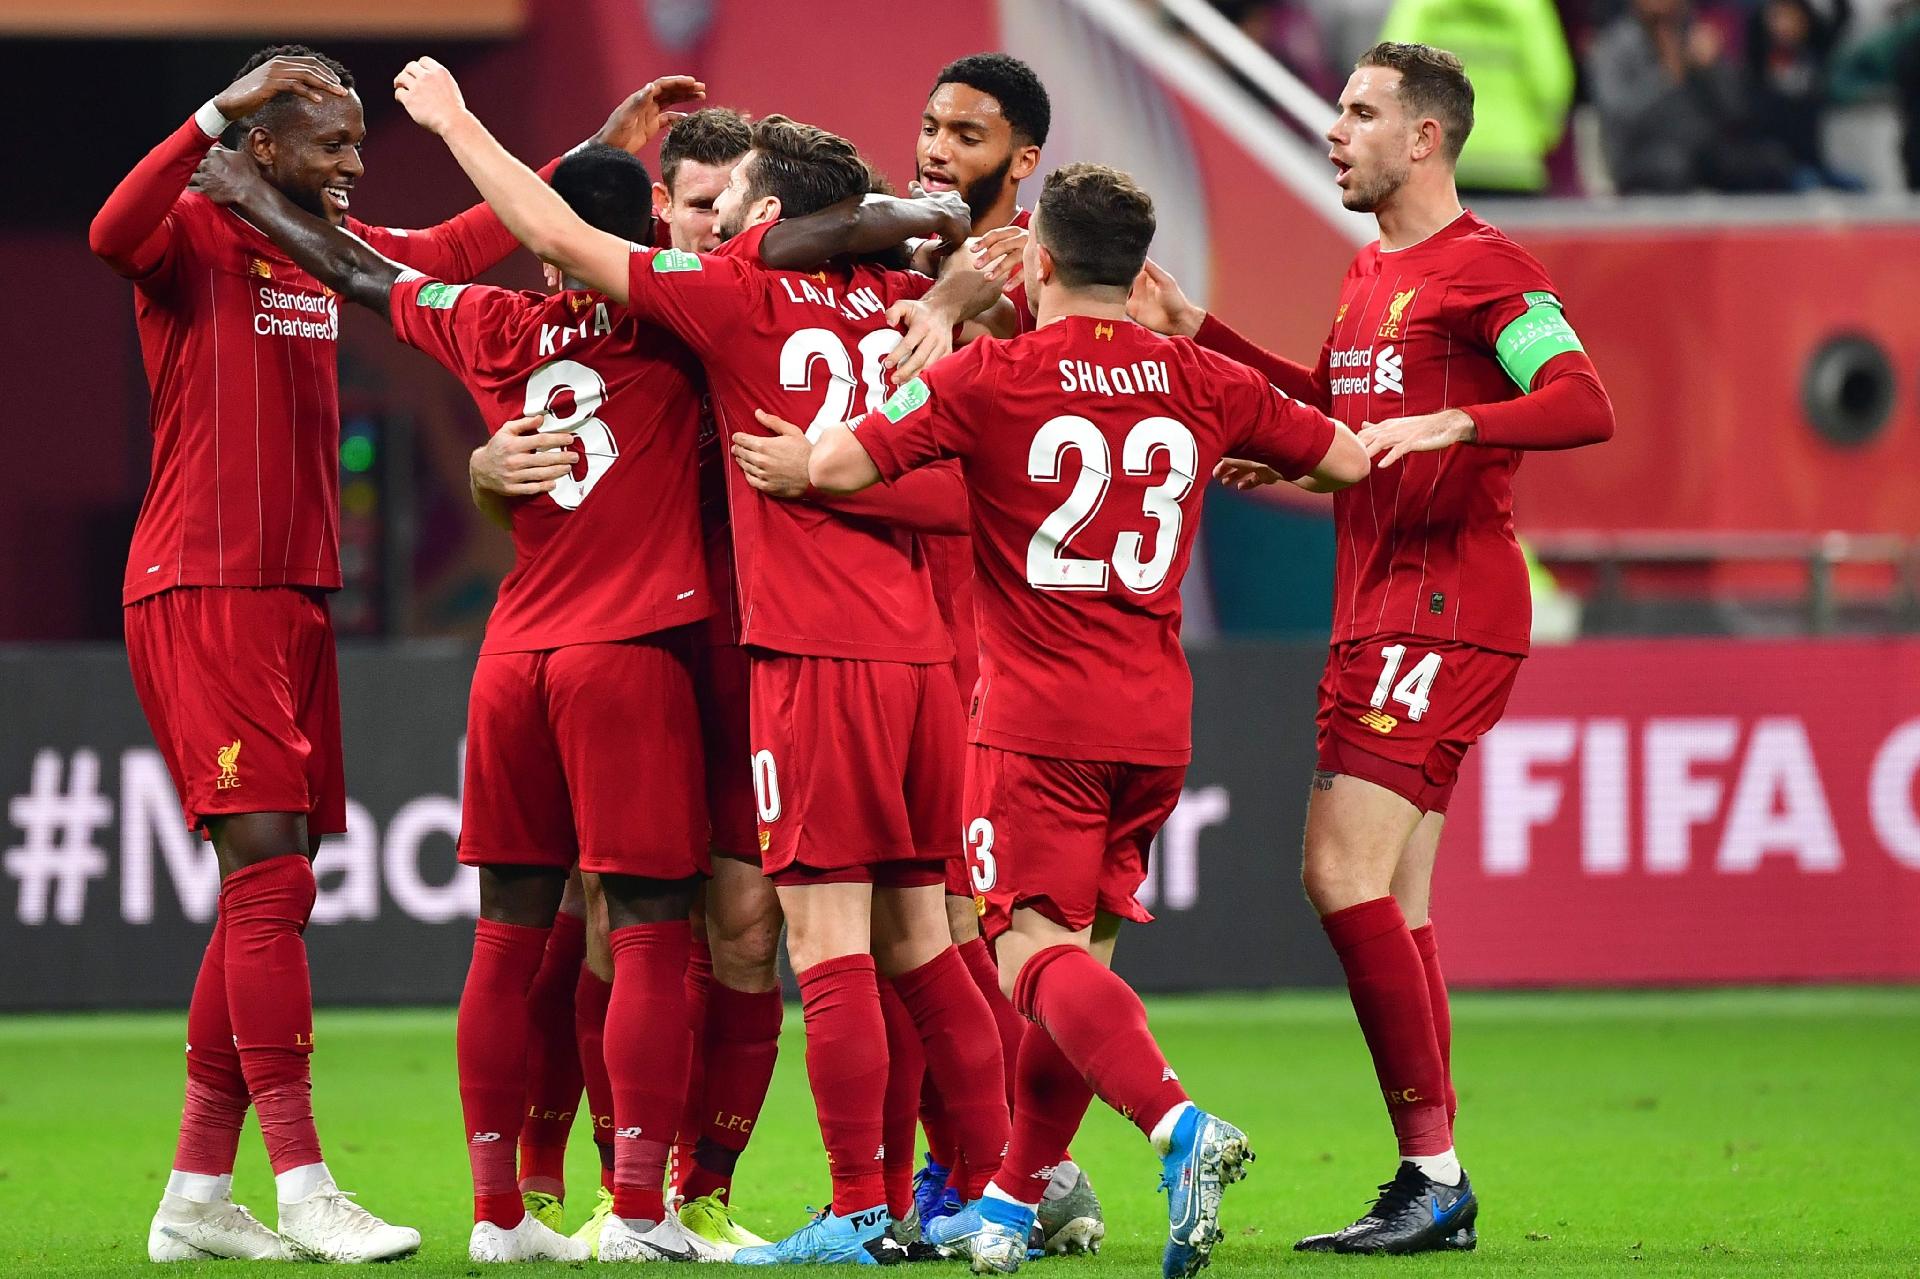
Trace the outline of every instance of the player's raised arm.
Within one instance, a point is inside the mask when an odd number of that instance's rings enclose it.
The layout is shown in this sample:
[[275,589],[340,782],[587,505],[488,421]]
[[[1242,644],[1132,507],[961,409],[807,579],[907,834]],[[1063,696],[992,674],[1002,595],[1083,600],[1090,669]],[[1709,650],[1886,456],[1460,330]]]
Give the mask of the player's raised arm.
[[143,158],[116,187],[89,227],[90,248],[120,274],[134,279],[152,272],[162,261],[170,235],[168,217],[200,160],[231,122],[251,115],[280,93],[296,93],[318,104],[329,95],[345,96],[349,93],[332,70],[317,58],[280,56],[263,63],[224,89]]
[[[471,281],[509,257],[521,244],[485,201],[433,227],[406,230],[362,225],[355,230],[393,259],[426,275],[451,283]],[[637,157],[659,131],[686,114],[668,107],[704,96],[704,86],[688,75],[657,78],[621,101],[598,131],[581,145],[602,144],[617,147]],[[537,170],[548,181],[575,148]]]
[[193,188],[216,204],[234,206],[313,277],[350,300],[387,316],[391,289],[404,268],[383,256],[353,235],[298,207],[265,180],[258,166],[249,156],[217,147],[206,155],[194,175]]
[[1269,382],[1291,397],[1327,409],[1331,405],[1325,355],[1321,366],[1313,369],[1260,347],[1190,300],[1170,273],[1149,258],[1134,282],[1128,298],[1129,318],[1167,336],[1183,336],[1261,372]]
[[570,277],[623,303],[627,302],[629,241],[588,226],[537,174],[510,154],[466,107],[452,74],[430,57],[411,61],[395,80],[395,97],[418,124],[441,137],[488,204],[522,244]]
[[837,256],[876,253],[915,238],[933,238],[952,246],[963,242],[969,232],[969,214],[963,198],[954,192],[927,194],[916,189],[912,198],[870,193],[860,200],[848,200],[806,216],[783,220],[767,232],[759,248],[762,263],[776,269],[802,270],[813,268]]

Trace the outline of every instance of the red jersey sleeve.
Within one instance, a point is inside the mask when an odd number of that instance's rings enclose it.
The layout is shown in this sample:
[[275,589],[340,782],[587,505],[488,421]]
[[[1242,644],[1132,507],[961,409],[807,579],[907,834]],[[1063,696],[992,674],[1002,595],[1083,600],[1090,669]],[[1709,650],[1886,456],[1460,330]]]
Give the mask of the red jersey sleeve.
[[1317,408],[1288,397],[1255,373],[1246,380],[1241,395],[1245,397],[1235,406],[1237,419],[1247,423],[1241,438],[1230,446],[1229,455],[1268,464],[1290,482],[1311,472],[1327,454],[1335,438],[1335,423]]
[[[347,227],[381,254],[440,281],[467,282],[498,265],[521,246],[498,217],[484,201],[435,226],[419,229],[375,227],[350,219]],[[543,180],[550,180],[563,157],[558,157],[538,171]]]
[[969,508],[964,479],[956,462],[942,462],[900,476],[892,482],[849,495],[820,495],[810,500],[842,516],[870,519],[913,532],[943,535],[967,533]]
[[900,387],[878,410],[848,424],[884,479],[890,483],[905,473],[945,458],[963,458],[973,451],[978,425],[985,417],[974,409],[980,399],[991,399],[992,370],[989,361],[995,343],[973,343]]
[[715,351],[734,320],[744,313],[742,292],[765,275],[755,266],[761,226],[742,233],[713,254],[634,245],[629,258],[628,309],[638,318],[669,330],[702,355]]
[[[218,137],[207,133],[200,114],[190,118],[140,160],[115,188],[89,227],[90,249],[121,275],[151,286],[164,277],[163,268],[170,267],[186,234],[177,206],[197,166]],[[201,112],[211,113],[211,104]]]
[[1593,366],[1564,313],[1564,306],[1543,266],[1516,245],[1500,244],[1470,260],[1473,267],[1450,287],[1449,305],[1460,307],[1468,334],[1497,361],[1514,385],[1515,396],[1462,408],[1476,423],[1476,442],[1484,446],[1524,449],[1561,449],[1601,442],[1611,437],[1614,424],[1611,404]]
[[1270,383],[1295,399],[1326,409],[1331,407],[1329,372],[1331,340],[1324,344],[1318,365],[1312,369],[1263,348],[1243,336],[1209,312],[1193,339],[1200,345],[1256,370]]
[[531,313],[523,293],[495,286],[443,282],[411,271],[402,275],[392,288],[389,314],[396,338],[428,355],[464,380],[469,373],[491,366],[494,352],[513,352]]

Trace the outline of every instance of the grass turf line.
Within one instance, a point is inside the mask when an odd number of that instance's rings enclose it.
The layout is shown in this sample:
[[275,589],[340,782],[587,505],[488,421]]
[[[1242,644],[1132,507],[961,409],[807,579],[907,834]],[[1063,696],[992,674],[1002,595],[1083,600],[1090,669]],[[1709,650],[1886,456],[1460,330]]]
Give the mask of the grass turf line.
[[[1920,1222],[1909,1188],[1920,1180],[1920,990],[1869,989],[1627,994],[1462,995],[1455,1003],[1461,1151],[1485,1205],[1478,1254],[1393,1261],[1293,1255],[1292,1239],[1354,1218],[1396,1162],[1368,1062],[1341,993],[1153,1000],[1152,1022],[1195,1098],[1248,1129],[1260,1157],[1248,1181],[1230,1190],[1211,1276],[1352,1272],[1369,1267],[1484,1275],[1920,1274]],[[0,1023],[0,1274],[278,1274],[285,1268],[222,1262],[154,1269],[144,1258],[145,1229],[167,1172],[180,1099],[182,1015],[14,1016]],[[394,1273],[421,1276],[484,1274],[465,1259],[470,1202],[454,1069],[451,1011],[321,1012],[315,1084],[322,1140],[335,1175],[374,1212],[422,1230],[424,1249]],[[803,1072],[798,1011],[790,1008],[774,1090],[738,1177],[743,1222],[771,1238],[804,1223],[804,1205],[825,1202],[828,1181]],[[1074,1149],[1106,1204],[1109,1240],[1099,1259],[1047,1259],[1028,1268],[1041,1276],[1156,1274],[1165,1217],[1155,1162],[1137,1131],[1097,1103]],[[273,1224],[271,1177],[251,1118],[236,1171],[236,1196]],[[596,1172],[583,1128],[570,1151],[571,1227],[591,1203]],[[547,1265],[511,1273],[560,1274],[574,1268]]]

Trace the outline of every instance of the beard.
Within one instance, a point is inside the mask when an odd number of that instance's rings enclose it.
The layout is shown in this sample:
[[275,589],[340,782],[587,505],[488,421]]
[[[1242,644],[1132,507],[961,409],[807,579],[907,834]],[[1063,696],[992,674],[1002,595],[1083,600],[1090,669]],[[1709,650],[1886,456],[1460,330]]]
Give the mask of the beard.
[[1351,211],[1373,213],[1392,198],[1404,184],[1409,176],[1409,168],[1403,165],[1396,169],[1385,169],[1365,183],[1351,182],[1341,193],[1343,207]]
[[1011,165],[1012,157],[1010,153],[994,170],[984,174],[963,186],[960,192],[976,225],[991,210],[1002,194]]

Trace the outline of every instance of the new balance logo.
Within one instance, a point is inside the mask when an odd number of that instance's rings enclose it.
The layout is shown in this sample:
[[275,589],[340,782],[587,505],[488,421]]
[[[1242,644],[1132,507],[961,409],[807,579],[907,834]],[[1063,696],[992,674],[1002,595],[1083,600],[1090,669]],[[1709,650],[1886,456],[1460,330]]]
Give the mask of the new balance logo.
[[501,1141],[501,1133],[489,1131],[474,1132],[470,1138],[470,1144],[482,1144]]
[[1402,356],[1392,344],[1380,348],[1376,354],[1373,390],[1375,394],[1403,394]]
[[883,1143],[877,1149],[875,1161],[884,1161],[885,1157],[885,1148]]
[[1162,1078],[1162,1082],[1173,1081],[1177,1081],[1178,1077],[1175,1071],[1169,1066],[1163,1067]]
[[642,1137],[642,1126],[633,1126],[617,1128],[615,1132],[615,1137],[621,1139],[636,1140]]

